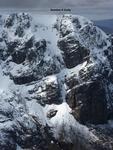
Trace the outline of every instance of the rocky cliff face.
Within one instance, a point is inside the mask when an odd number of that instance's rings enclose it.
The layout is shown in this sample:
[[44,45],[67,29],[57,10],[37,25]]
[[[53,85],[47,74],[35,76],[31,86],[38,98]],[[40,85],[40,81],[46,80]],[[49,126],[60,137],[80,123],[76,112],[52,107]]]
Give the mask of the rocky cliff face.
[[34,150],[54,150],[52,149],[61,150],[108,150],[113,150],[113,135],[112,131],[113,127],[112,121],[113,117],[113,54],[112,43],[109,37],[105,33],[84,17],[69,15],[54,16],[40,15],[30,15],[26,13],[13,14],[0,16],[0,77],[1,81],[0,88],[0,150],[23,150],[27,149]]

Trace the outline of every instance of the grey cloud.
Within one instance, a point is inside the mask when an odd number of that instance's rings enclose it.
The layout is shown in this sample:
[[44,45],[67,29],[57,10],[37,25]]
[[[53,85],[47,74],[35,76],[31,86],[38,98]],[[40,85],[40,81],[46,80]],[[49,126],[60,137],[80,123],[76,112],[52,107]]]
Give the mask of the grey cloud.
[[90,16],[93,16],[93,18],[109,18],[113,18],[113,0],[0,0],[0,8],[24,8],[39,9],[44,8],[42,9],[48,8],[52,8],[56,7],[65,8],[65,7],[72,8],[73,12],[77,13],[77,14],[89,16],[90,19]]
[[61,0],[63,1],[59,0],[42,0],[44,1],[40,0],[0,0],[0,7],[36,7],[34,8],[39,7],[59,7],[57,6],[62,7],[66,7],[71,6],[75,7],[86,6],[91,6],[91,7],[95,6],[99,7],[97,6],[104,7],[105,5],[110,6],[112,4],[113,7],[113,0],[106,0],[108,1],[104,0]]

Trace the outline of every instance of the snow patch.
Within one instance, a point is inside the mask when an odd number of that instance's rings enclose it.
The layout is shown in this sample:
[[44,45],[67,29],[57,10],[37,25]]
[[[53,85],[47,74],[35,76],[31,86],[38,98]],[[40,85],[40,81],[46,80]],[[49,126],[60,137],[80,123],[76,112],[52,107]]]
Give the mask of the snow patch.
[[9,91],[9,87],[12,82],[9,78],[9,76],[4,75],[2,69],[0,65],[0,94],[2,94],[4,92]]
[[91,141],[91,140],[95,141],[99,139],[89,131],[88,128],[78,123],[72,115],[71,113],[72,111],[68,104],[65,102],[61,103],[63,104],[57,105],[47,105],[45,108],[45,113],[46,115],[48,111],[52,109],[55,110],[57,110],[57,112],[55,116],[48,120],[49,124],[52,128],[54,135],[55,138],[58,139],[63,138],[60,140],[64,139],[65,142],[72,142],[78,138],[79,140],[84,137],[88,140]]

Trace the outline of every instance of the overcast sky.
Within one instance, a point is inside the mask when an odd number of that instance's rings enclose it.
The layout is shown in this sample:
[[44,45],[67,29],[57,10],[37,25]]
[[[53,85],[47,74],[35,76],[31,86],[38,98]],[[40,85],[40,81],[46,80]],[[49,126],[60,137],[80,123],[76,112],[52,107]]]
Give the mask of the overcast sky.
[[113,0],[0,0],[0,7],[1,9],[6,8],[25,8],[38,9],[36,10],[40,9],[55,8],[53,7],[60,8],[72,8],[72,11],[73,13],[85,16],[91,19],[104,19],[113,18]]

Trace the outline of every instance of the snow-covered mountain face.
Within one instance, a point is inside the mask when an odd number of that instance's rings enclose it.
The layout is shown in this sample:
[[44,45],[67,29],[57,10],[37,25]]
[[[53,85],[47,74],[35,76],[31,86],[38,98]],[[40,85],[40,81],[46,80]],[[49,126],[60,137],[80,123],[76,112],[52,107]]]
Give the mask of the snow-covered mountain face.
[[[56,148],[56,150],[70,150],[74,149],[79,150],[96,150],[105,149],[107,144],[109,145],[108,150],[113,149],[113,141],[111,140],[112,134],[108,136],[107,132],[112,130],[112,123],[103,125],[113,118],[113,53],[112,43],[109,37],[101,30],[90,21],[85,18],[80,16],[66,15],[57,16],[51,15],[30,15],[25,13],[13,14],[0,16],[0,93],[0,150],[7,150],[25,149],[36,150],[52,150]],[[102,131],[103,127],[106,133]]]

